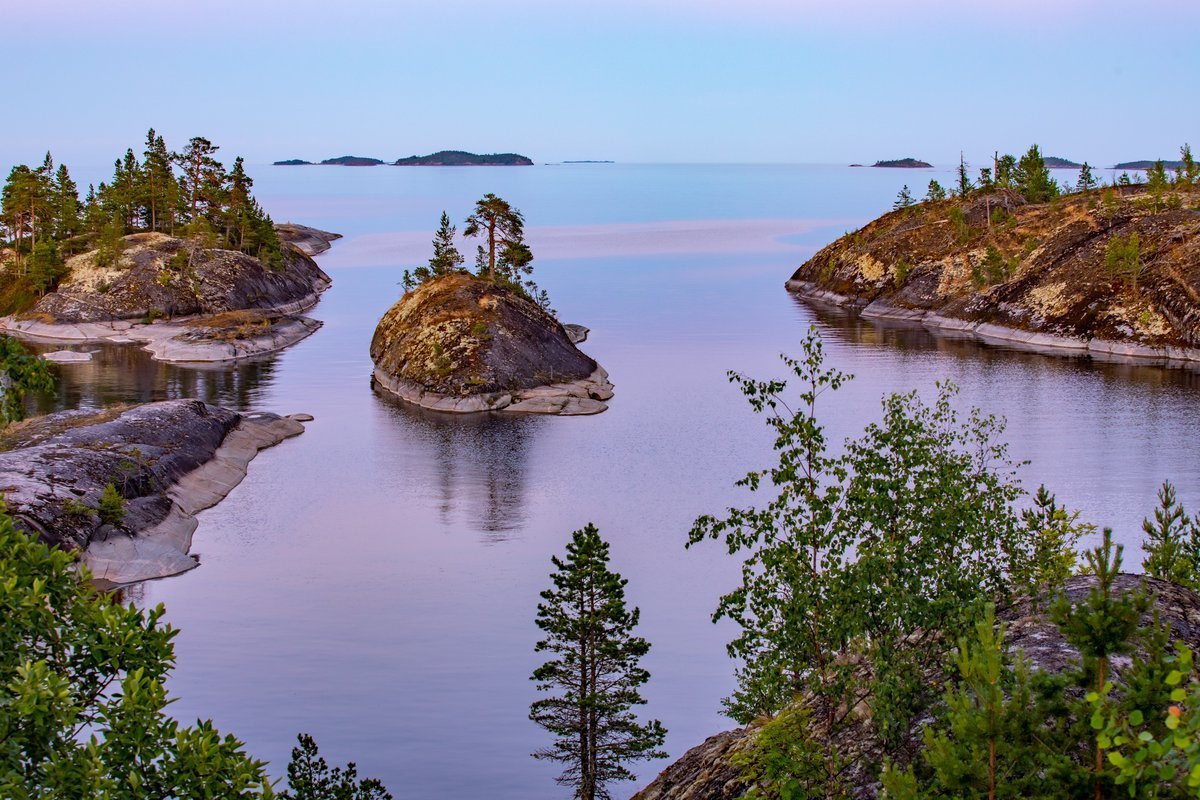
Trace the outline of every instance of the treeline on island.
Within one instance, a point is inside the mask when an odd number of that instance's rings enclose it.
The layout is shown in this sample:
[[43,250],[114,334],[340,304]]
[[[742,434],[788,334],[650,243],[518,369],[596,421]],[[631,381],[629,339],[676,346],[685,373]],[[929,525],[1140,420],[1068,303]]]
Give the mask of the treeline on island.
[[0,207],[0,314],[20,311],[54,288],[66,275],[66,258],[95,248],[98,266],[114,264],[120,256],[126,235],[141,232],[157,232],[189,240],[200,247],[232,249],[256,257],[272,270],[283,269],[282,249],[272,221],[251,193],[253,181],[246,173],[242,157],[237,157],[229,170],[215,157],[219,147],[202,137],[193,137],[181,151],[169,151],[161,135],[150,129],[140,160],[131,148],[115,164],[112,178],[88,189],[83,199],[65,163],[56,166],[49,152],[40,166],[16,165],[5,180]]

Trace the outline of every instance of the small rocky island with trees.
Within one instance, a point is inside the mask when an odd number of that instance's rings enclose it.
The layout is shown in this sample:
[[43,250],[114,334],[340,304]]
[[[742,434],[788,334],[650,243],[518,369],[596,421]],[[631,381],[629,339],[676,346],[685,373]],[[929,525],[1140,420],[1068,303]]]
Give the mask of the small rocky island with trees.
[[456,229],[443,211],[429,263],[404,274],[405,295],[382,317],[370,345],[376,384],[407,401],[435,410],[461,413],[494,411],[586,416],[604,411],[613,391],[606,372],[575,346],[587,335],[582,326],[564,326],[555,317],[547,294],[531,280],[533,255],[524,239],[524,219],[520,212],[492,193],[480,199],[465,224],[464,235],[483,239],[477,247],[474,274],[462,268],[465,259],[454,244]]
[[955,184],[948,189],[932,179],[921,202],[905,187],[895,202],[893,211],[823,248],[795,272],[786,287],[803,298],[861,309],[862,317],[913,321],[931,329],[1047,352],[1071,352],[1100,357],[1134,357],[1163,361],[1200,361],[1200,236],[1200,167],[1185,144],[1175,171],[1160,161],[1151,165],[1142,184],[1123,174],[1112,186],[1100,186],[1089,164],[1083,164],[1073,185],[1058,184],[1035,145],[1021,159],[1005,155],[973,177],[962,162]]
[[130,150],[116,161],[112,180],[90,188],[82,201],[66,165],[55,165],[49,153],[40,167],[14,166],[4,186],[0,219],[9,235],[9,246],[0,251],[0,313],[0,327],[15,335],[40,341],[142,343],[157,359],[171,361],[228,361],[277,350],[312,334],[321,324],[300,313],[314,305],[331,280],[311,258],[340,236],[299,225],[275,225],[252,195],[253,182],[239,156],[228,170],[215,156],[219,148],[203,137],[193,137],[181,152],[169,152],[162,137],[150,130],[141,160]]

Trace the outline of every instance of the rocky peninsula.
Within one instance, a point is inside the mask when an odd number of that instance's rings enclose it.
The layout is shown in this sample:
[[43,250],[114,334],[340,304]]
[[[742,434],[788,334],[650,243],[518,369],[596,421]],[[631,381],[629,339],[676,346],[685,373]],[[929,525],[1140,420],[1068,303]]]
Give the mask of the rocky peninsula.
[[[739,800],[751,790],[737,757],[753,748],[764,719],[747,726],[722,732],[687,751],[637,794],[631,800]],[[1079,667],[1081,654],[1066,641],[1058,627],[1047,616],[1052,596],[1042,596],[1036,603],[1025,599],[1000,612],[997,617],[1008,626],[1004,646],[1010,654],[1022,653],[1033,669],[1057,675]],[[1114,591],[1122,595],[1138,591],[1144,585],[1152,602],[1141,623],[1143,629],[1156,623],[1155,616],[1169,629],[1169,651],[1176,641],[1194,649],[1200,648],[1200,595],[1185,587],[1140,575],[1120,574],[1115,579]],[[883,749],[867,719],[856,725],[847,725],[837,739],[836,747],[846,762],[856,764],[846,778],[849,795],[857,800],[876,800],[880,785],[870,771],[881,763]],[[1074,603],[1081,602],[1097,582],[1094,574],[1069,578],[1062,592]],[[1130,668],[1133,659],[1146,655],[1137,653],[1114,662],[1114,683],[1121,686],[1123,670]],[[912,748],[920,747],[921,726],[910,734]],[[948,676],[930,677],[934,683],[942,684]]]
[[282,264],[274,269],[247,253],[204,246],[162,233],[135,233],[123,237],[120,256],[107,266],[100,265],[96,249],[73,257],[66,263],[67,275],[56,288],[24,312],[0,319],[0,330],[36,342],[82,342],[141,343],[157,360],[179,362],[215,362],[241,359],[282,349],[310,335],[322,324],[299,313],[313,306],[332,281],[311,258],[341,236],[300,225],[285,224],[275,227],[282,246]]
[[453,273],[424,282],[406,294],[381,319],[370,346],[376,384],[407,401],[435,410],[462,413],[491,411],[575,415],[595,414],[604,411],[613,391],[606,372],[574,345],[587,333],[579,326],[565,327],[546,311],[508,287],[461,273]]
[[247,465],[259,451],[303,432],[304,415],[285,417],[264,413],[242,414],[195,400],[174,400],[133,407],[90,411],[65,411],[11,425],[0,437],[0,477],[7,512],[19,526],[49,544],[77,552],[99,583],[117,585],[176,574],[198,565],[188,553],[197,523],[194,514],[219,502],[245,477]]
[[1195,196],[1157,196],[1146,187],[1135,185],[1086,191],[1031,204],[1014,190],[976,192],[963,199],[929,201],[893,211],[823,248],[793,274],[786,288],[807,300],[858,309],[864,318],[907,321],[939,332],[1043,352],[1173,363],[1200,361],[1200,211],[1190,207]]

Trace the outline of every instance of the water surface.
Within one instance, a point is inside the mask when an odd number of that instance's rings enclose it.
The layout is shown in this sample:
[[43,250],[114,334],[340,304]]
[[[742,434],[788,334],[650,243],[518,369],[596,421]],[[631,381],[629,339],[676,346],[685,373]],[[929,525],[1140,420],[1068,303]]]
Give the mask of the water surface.
[[[647,712],[671,729],[666,748],[675,756],[730,723],[719,714],[719,699],[732,689],[732,666],[723,651],[732,629],[708,621],[717,596],[735,585],[737,564],[716,545],[682,550],[694,517],[746,500],[732,485],[745,471],[771,463],[770,437],[724,374],[729,368],[760,376],[780,375],[779,352],[795,353],[810,324],[822,329],[832,363],[858,377],[823,406],[835,442],[878,417],[880,395],[952,380],[962,387],[960,401],[1009,418],[1008,440],[1030,487],[1044,481],[1094,523],[1114,526],[1135,566],[1139,523],[1163,477],[1177,481],[1185,501],[1200,502],[1198,466],[1187,450],[1200,430],[1199,376],[1193,372],[1021,354],[807,307],[783,291],[782,283],[816,248],[886,210],[903,182],[919,194],[931,176],[947,182],[950,172],[873,170],[823,166],[617,165],[492,168],[256,168],[256,188],[271,215],[346,234],[320,261],[335,283],[314,312],[325,327],[284,353],[233,368],[199,369],[160,364],[134,348],[105,348],[93,364],[63,365],[55,406],[86,406],[193,396],[239,408],[315,414],[305,434],[260,455],[243,484],[219,507],[203,513],[194,544],[201,568],[135,589],[145,603],[166,602],[171,622],[180,628],[174,712],[182,718],[211,717],[281,772],[297,731],[312,732],[329,760],[353,760],[403,798],[550,798],[564,796],[551,780],[558,770],[528,758],[547,738],[528,719],[537,596],[572,530],[594,521],[612,544],[613,566],[628,578],[630,600],[642,609],[641,633],[652,642]],[[610,371],[617,393],[606,414],[586,418],[447,416],[415,409],[371,391],[368,345],[377,319],[398,296],[401,271],[428,257],[424,248],[443,208],[457,221],[488,190],[506,198],[526,214],[539,280],[563,319],[593,328],[584,349]],[[664,764],[639,766],[646,779]]]

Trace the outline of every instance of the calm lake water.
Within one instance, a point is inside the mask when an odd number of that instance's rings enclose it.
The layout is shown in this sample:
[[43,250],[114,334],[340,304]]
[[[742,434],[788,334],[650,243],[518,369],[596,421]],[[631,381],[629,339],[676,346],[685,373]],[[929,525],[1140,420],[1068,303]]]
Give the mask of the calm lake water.
[[[772,463],[768,433],[724,375],[730,368],[761,377],[780,374],[779,352],[794,353],[810,324],[822,329],[832,364],[858,377],[822,407],[834,441],[856,434],[879,413],[880,395],[951,380],[962,387],[960,402],[1008,417],[1008,439],[1030,488],[1043,481],[1090,521],[1114,527],[1132,568],[1139,564],[1139,525],[1164,477],[1176,481],[1185,501],[1200,502],[1200,466],[1189,448],[1200,432],[1200,374],[1030,355],[862,322],[839,312],[811,309],[785,293],[782,282],[818,247],[886,210],[904,182],[919,196],[931,176],[948,185],[951,173],[814,166],[573,165],[526,168],[254,168],[257,192],[272,216],[346,234],[320,261],[335,283],[312,314],[326,324],[316,335],[283,353],[248,365],[198,370],[155,363],[137,349],[110,347],[89,364],[62,366],[57,407],[73,407],[189,396],[249,409],[314,413],[306,433],[258,456],[245,482],[221,505],[203,513],[194,544],[202,565],[191,573],[133,588],[142,603],[164,603],[178,628],[174,713],[185,720],[208,716],[281,774],[297,731],[311,732],[329,761],[357,760],[361,774],[382,778],[398,798],[555,798],[557,768],[528,757],[548,739],[526,716],[534,691],[534,606],[571,531],[593,521],[612,544],[613,566],[629,579],[629,599],[642,609],[641,633],[652,642],[646,714],[664,721],[673,757],[729,724],[718,705],[734,684],[724,646],[733,630],[708,621],[718,595],[735,585],[737,564],[716,544],[683,550],[694,517],[747,500],[732,485],[744,472]],[[377,320],[398,297],[401,271],[427,259],[428,240],[443,208],[460,221],[477,198],[490,190],[525,212],[537,273],[563,320],[593,328],[584,349],[609,370],[617,390],[608,412],[591,418],[454,417],[412,409],[371,391],[368,345]],[[667,762],[638,766],[642,784]]]

